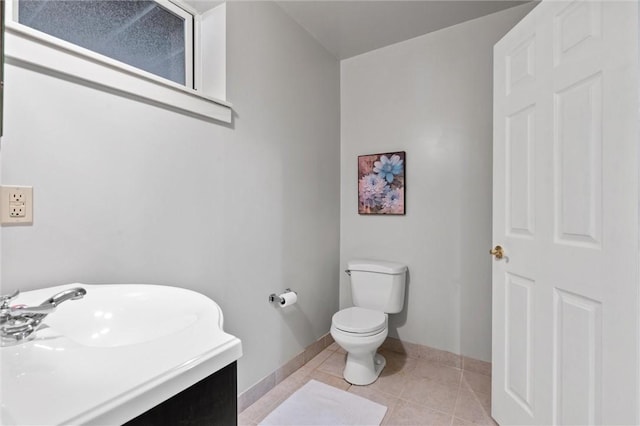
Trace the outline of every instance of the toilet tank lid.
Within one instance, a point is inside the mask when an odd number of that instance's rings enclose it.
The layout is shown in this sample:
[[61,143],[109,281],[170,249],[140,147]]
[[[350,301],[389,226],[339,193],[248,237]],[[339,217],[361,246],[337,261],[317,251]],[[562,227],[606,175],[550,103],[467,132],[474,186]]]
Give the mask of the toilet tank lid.
[[356,260],[352,260],[347,263],[347,269],[350,271],[356,271],[373,272],[389,274],[401,274],[407,271],[407,266],[403,264],[395,262],[377,260],[363,259],[358,259]]

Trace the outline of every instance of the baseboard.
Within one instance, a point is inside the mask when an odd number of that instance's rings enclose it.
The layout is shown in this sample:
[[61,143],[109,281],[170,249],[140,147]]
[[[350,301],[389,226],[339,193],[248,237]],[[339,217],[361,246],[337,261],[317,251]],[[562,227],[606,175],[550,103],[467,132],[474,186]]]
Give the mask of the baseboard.
[[238,395],[238,413],[243,411],[268,392],[285,379],[291,374],[296,371],[334,342],[329,332],[314,342],[279,368],[242,393]]
[[423,345],[407,342],[391,337],[387,337],[381,348],[391,351],[401,353],[413,358],[418,358],[427,360],[481,374],[491,376],[491,363],[460,355]]

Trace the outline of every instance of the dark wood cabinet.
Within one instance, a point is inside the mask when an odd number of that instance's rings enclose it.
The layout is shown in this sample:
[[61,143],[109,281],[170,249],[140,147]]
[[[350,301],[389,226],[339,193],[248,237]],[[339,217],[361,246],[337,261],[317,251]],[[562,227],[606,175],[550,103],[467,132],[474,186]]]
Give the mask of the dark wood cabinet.
[[237,426],[237,363],[233,362],[227,366],[128,422],[125,426],[165,426]]

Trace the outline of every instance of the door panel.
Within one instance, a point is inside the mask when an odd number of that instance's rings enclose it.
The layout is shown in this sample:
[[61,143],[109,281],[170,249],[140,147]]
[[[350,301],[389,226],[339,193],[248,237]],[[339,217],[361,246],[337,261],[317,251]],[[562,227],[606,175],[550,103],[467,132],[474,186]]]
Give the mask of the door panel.
[[536,282],[527,278],[507,273],[506,293],[507,314],[505,318],[505,347],[506,351],[505,362],[505,387],[510,396],[530,415],[533,411],[533,381],[534,381],[532,344],[533,326],[532,316],[533,312],[533,290]]
[[535,106],[529,106],[517,112],[506,118],[506,155],[507,159],[506,172],[506,204],[507,234],[513,237],[522,237],[529,238],[533,236],[535,231],[534,213],[535,205],[534,189],[535,171],[534,155],[535,141],[534,127],[535,123]]
[[554,411],[555,415],[554,424],[567,424],[578,425],[601,424],[601,403],[602,387],[600,379],[602,372],[601,303],[587,298],[560,290],[554,290],[554,329],[555,343],[553,371],[554,381]]
[[504,247],[506,258],[493,260],[493,359],[492,414],[500,424],[638,424],[639,321],[638,190],[638,2],[594,1],[578,0],[569,2],[543,1],[494,47],[494,188],[493,225],[494,243]]
[[555,208],[555,223],[556,243],[577,245],[587,248],[600,248],[602,228],[602,74],[598,73],[575,83],[554,94],[554,144]]
[[565,7],[554,17],[554,66],[560,65],[562,61],[580,54],[589,55],[596,46],[591,46],[591,44],[602,42],[601,34],[602,20],[602,3],[595,1],[576,1]]

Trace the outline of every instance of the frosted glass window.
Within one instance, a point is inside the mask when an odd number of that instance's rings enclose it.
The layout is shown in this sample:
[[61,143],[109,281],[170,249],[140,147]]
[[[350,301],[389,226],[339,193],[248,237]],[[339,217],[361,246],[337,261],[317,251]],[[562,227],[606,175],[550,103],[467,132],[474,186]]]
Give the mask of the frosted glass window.
[[188,81],[187,74],[191,68],[186,65],[192,60],[187,53],[192,50],[184,48],[191,40],[190,28],[192,16],[181,10],[172,11],[155,1],[133,0],[20,0],[18,11],[18,22],[24,25],[165,78],[184,85]]

